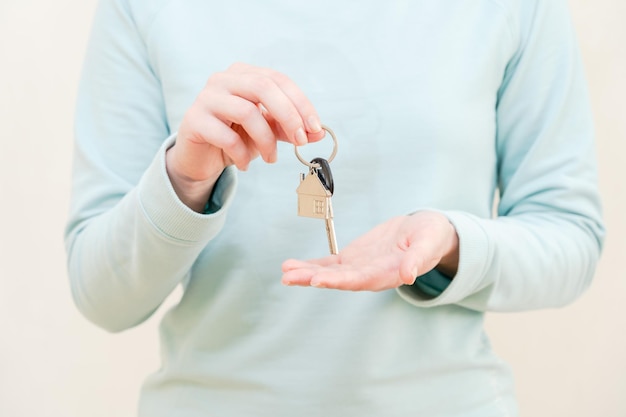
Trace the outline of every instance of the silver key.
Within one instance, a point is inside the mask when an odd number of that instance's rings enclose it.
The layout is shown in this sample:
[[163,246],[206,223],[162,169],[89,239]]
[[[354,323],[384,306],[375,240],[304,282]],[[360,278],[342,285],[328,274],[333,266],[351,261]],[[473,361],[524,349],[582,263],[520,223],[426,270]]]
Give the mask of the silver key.
[[331,216],[325,219],[327,236],[328,237],[330,253],[333,255],[337,255],[338,251],[335,232],[333,219],[332,214],[332,207],[330,208]]
[[326,224],[326,231],[328,239],[330,252],[332,254],[338,254],[336,238],[333,219],[333,212],[331,200],[332,195],[332,191],[320,176],[318,169],[322,168],[311,168],[308,174],[301,174],[300,184],[296,191],[298,195],[298,216],[324,219]]

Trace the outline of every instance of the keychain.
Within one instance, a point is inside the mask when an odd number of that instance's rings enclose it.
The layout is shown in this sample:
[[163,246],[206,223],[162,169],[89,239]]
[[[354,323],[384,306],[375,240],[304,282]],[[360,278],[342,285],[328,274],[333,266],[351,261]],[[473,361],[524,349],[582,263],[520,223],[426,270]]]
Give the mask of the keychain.
[[333,213],[331,200],[334,190],[334,183],[330,167],[330,163],[334,158],[337,152],[338,146],[337,140],[333,131],[328,127],[323,125],[322,128],[329,133],[334,143],[334,148],[328,160],[321,158],[315,158],[309,162],[303,159],[298,151],[298,147],[295,145],[295,153],[298,159],[309,168],[308,174],[300,173],[300,184],[296,191],[298,195],[298,215],[303,217],[320,218],[325,220],[327,236],[328,238],[330,253],[336,255],[338,252],[333,219]]

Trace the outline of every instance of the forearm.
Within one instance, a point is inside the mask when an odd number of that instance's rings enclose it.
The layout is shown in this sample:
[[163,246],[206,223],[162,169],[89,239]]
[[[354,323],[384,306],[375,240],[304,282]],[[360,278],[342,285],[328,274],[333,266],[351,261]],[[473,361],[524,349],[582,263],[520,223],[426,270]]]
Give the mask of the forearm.
[[596,219],[570,214],[559,214],[540,212],[499,218],[492,220],[474,219],[484,231],[489,243],[490,253],[485,264],[485,279],[475,293],[463,300],[460,304],[475,309],[495,311],[518,311],[534,309],[560,307],[568,304],[578,298],[591,283],[601,252],[604,227]]
[[498,161],[496,178],[500,197],[497,219],[481,218],[465,212],[446,212],[459,234],[459,269],[449,287],[437,297],[425,297],[413,288],[401,288],[401,294],[421,307],[455,303],[478,310],[512,311],[560,306],[575,300],[590,283],[598,260],[604,235],[595,161],[593,125],[580,57],[565,0],[546,2],[521,2],[516,35],[518,47],[508,62],[502,84],[499,88],[495,119],[497,126],[495,149]]
[[[69,271],[72,289],[76,304],[86,317],[100,326],[112,331],[119,331],[137,324],[151,314],[184,277],[208,242],[218,233],[224,223],[227,206],[232,198],[236,180],[234,172],[227,172],[216,187],[216,198],[220,206],[219,210],[210,215],[199,214],[191,210],[178,199],[169,182],[165,169],[165,153],[166,143],[135,188],[126,194],[114,207],[71,228],[68,237]],[[81,217],[80,212],[73,217]]]
[[513,215],[496,219],[483,219],[464,212],[447,212],[446,214],[455,225],[459,236],[459,267],[455,277],[444,291],[436,296],[423,293],[417,285],[398,288],[400,294],[408,301],[420,307],[428,307],[447,304],[457,304],[479,311],[518,311],[563,306],[575,300],[590,285],[600,254],[603,232],[603,228],[596,218],[562,213],[547,210],[542,212]]

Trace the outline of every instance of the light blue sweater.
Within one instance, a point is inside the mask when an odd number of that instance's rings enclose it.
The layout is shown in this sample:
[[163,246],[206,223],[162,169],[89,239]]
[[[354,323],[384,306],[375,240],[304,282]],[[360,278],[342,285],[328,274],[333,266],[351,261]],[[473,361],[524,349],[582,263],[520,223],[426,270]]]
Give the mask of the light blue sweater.
[[[565,0],[324,1],[229,1],[103,0],[98,8],[86,58],[77,107],[73,201],[66,236],[71,286],[78,307],[89,320],[110,331],[123,331],[144,321],[179,283],[184,285],[184,297],[164,318],[161,327],[163,367],[145,382],[138,414],[143,417],[250,416],[356,416],[501,417],[518,415],[510,371],[492,352],[483,330],[483,313],[563,306],[578,297],[591,282],[604,234],[597,191],[592,124],[581,63]],[[278,164],[268,165],[257,159],[245,174],[228,167],[219,181],[213,198],[220,210],[208,215],[195,213],[178,201],[165,172],[164,151],[174,143],[181,118],[210,75],[238,61],[273,68],[290,76],[314,103],[324,123],[335,129],[341,146],[332,167],[336,183],[333,203],[339,247],[389,218],[427,208],[442,211],[456,227],[460,241],[460,266],[450,285],[436,289],[441,278],[433,272],[396,291],[356,293],[282,286],[280,264],[287,258],[316,258],[328,254],[323,222],[298,217],[295,190],[304,167],[294,156],[292,145],[279,144]],[[330,140],[301,149],[307,159],[330,154]],[[491,218],[495,191],[499,191],[498,217]]]

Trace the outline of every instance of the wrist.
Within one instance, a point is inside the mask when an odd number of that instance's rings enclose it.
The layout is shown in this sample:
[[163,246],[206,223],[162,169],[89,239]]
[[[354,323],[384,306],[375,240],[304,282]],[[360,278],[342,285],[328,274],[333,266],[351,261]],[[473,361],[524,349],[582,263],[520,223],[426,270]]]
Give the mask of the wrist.
[[451,278],[455,276],[458,270],[459,260],[459,239],[455,227],[448,221],[448,241],[446,245],[446,250],[439,263],[436,268],[441,273]]
[[194,211],[202,213],[217,181],[224,169],[217,172],[209,174],[206,179],[198,180],[188,176],[176,169],[175,155],[174,146],[166,151],[166,170],[171,184],[181,202]]

